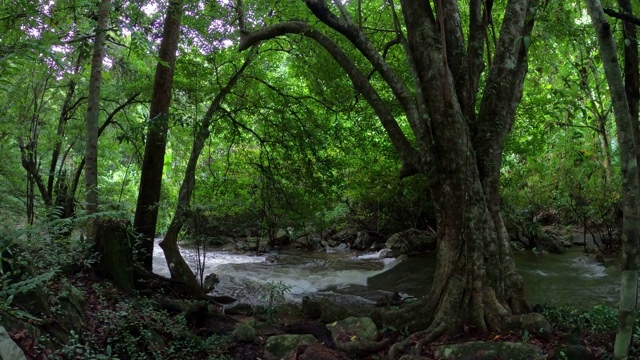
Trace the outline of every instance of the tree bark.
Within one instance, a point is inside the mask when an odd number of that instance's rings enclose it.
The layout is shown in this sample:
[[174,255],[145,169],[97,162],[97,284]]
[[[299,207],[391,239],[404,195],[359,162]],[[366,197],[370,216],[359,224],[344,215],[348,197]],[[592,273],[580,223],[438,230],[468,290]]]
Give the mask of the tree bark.
[[160,60],[156,68],[154,88],[151,102],[149,126],[146,139],[144,156],[134,222],[134,227],[141,237],[141,247],[138,251],[137,260],[148,270],[152,270],[152,259],[158,212],[158,206],[160,198],[168,128],[169,112],[175,63],[180,31],[180,23],[183,10],[182,0],[171,0],[168,5],[159,52]]
[[639,181],[637,149],[637,140],[635,136],[635,125],[631,115],[624,84],[617,57],[617,52],[610,26],[606,20],[601,3],[597,0],[586,0],[587,7],[597,38],[614,110],[620,154],[622,185],[623,230],[622,238],[623,268],[619,322],[614,351],[614,358],[619,359],[627,358],[633,330],[637,305],[637,258],[640,230]]
[[[91,72],[89,86],[88,101],[88,105],[86,117],[86,132],[85,155],[86,160],[85,179],[86,205],[86,214],[90,216],[96,213],[98,208],[98,180],[97,176],[98,156],[98,127],[102,71],[102,64],[104,56],[104,45],[106,37],[106,32],[108,28],[107,23],[109,16],[111,4],[111,0],[102,0],[99,5],[98,16],[98,22],[95,33],[93,56],[91,62]],[[93,222],[90,219],[87,231],[87,239],[90,243],[94,240],[95,230]]]

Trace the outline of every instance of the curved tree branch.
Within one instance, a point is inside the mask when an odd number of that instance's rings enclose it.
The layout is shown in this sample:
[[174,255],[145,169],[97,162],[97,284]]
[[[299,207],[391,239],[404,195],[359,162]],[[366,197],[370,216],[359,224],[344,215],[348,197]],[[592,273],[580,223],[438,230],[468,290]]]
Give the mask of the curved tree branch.
[[241,51],[253,46],[262,41],[289,34],[301,34],[314,40],[326,50],[338,63],[347,74],[358,92],[362,93],[366,100],[371,105],[390,138],[395,149],[400,156],[404,166],[399,173],[404,177],[417,173],[423,168],[420,156],[415,148],[409,141],[398,124],[394,116],[387,105],[353,61],[330,39],[319,31],[310,27],[307,23],[295,21],[289,21],[263,28],[247,34],[242,37],[239,47]]

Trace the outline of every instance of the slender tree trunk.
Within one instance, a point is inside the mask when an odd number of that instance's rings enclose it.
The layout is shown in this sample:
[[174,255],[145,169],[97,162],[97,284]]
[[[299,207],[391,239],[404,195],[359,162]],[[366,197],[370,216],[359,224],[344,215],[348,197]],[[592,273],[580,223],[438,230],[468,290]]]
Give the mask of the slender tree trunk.
[[614,350],[614,358],[619,359],[627,358],[633,330],[637,305],[637,257],[640,232],[639,203],[639,184],[637,154],[637,143],[634,126],[617,57],[617,52],[610,26],[607,21],[599,0],[586,0],[587,8],[594,27],[600,48],[600,52],[612,100],[616,122],[618,140],[620,151],[622,182],[623,231],[622,237],[623,265],[619,323]]
[[[98,180],[97,176],[98,156],[98,126],[100,106],[101,81],[102,77],[102,64],[104,57],[104,44],[108,27],[107,23],[109,16],[111,5],[111,0],[102,0],[99,5],[98,16],[98,22],[95,33],[93,56],[91,62],[91,72],[89,85],[88,104],[86,119],[86,133],[85,156],[86,160],[85,179],[86,205],[86,212],[89,216],[96,213],[98,209]],[[87,231],[87,237],[88,241],[93,242],[95,235],[95,222],[90,219]]]
[[150,110],[150,120],[147,135],[134,223],[135,228],[142,238],[141,247],[138,251],[137,260],[148,270],[152,270],[154,240],[156,229],[163,174],[164,161],[167,139],[169,112],[175,63],[180,31],[180,23],[183,10],[182,0],[171,0],[168,5],[159,52],[160,62],[156,66],[155,81]]
[[190,202],[195,186],[195,176],[198,160],[206,141],[210,134],[210,129],[213,116],[218,110],[223,100],[230,92],[235,85],[242,74],[249,65],[254,56],[253,52],[248,55],[247,59],[242,66],[232,77],[224,88],[220,90],[212,102],[207,112],[204,116],[198,129],[182,183],[180,189],[175,212],[167,232],[163,240],[160,245],[164,252],[172,277],[185,283],[191,290],[194,295],[202,292],[191,270],[180,254],[177,242],[179,233],[183,226],[186,217],[189,212],[190,206]]

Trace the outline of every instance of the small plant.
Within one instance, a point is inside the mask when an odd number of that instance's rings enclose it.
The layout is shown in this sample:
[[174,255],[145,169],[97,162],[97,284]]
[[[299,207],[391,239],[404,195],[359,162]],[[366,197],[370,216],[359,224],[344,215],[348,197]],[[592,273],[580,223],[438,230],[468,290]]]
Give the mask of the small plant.
[[279,305],[286,301],[285,295],[291,291],[292,286],[285,284],[281,281],[267,281],[265,278],[266,283],[264,286],[264,291],[260,297],[261,301],[266,303],[263,308],[262,311],[266,321],[270,323],[275,322],[275,318]]
[[291,291],[292,286],[285,284],[281,281],[267,281],[264,287],[264,292],[261,297],[261,300],[266,302],[268,304],[265,306],[272,308],[281,303],[287,300],[286,299],[285,295]]

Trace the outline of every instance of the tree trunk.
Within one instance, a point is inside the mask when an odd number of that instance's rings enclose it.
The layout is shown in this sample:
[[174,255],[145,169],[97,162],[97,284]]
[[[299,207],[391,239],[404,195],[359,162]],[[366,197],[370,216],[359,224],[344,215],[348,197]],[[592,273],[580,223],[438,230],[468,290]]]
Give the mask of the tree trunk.
[[[104,56],[104,45],[106,37],[107,25],[111,4],[111,0],[102,0],[99,5],[98,16],[98,22],[95,33],[93,56],[91,62],[91,73],[89,85],[88,101],[88,105],[86,117],[86,133],[85,156],[86,160],[85,179],[86,205],[86,214],[90,216],[96,213],[98,208],[98,181],[97,176],[98,154],[98,126],[100,107],[100,99],[102,71],[102,64]],[[92,220],[88,221],[87,235],[87,239],[90,243],[94,240],[95,230]]]
[[224,88],[220,90],[212,102],[207,112],[204,116],[199,127],[193,146],[182,183],[180,189],[176,209],[170,225],[166,234],[160,245],[164,252],[172,277],[183,282],[192,289],[191,292],[195,294],[202,291],[196,280],[191,270],[180,254],[177,242],[178,235],[183,226],[186,217],[189,212],[191,196],[195,187],[195,176],[197,163],[202,150],[210,134],[210,128],[213,116],[218,110],[223,100],[231,91],[242,74],[251,62],[254,56],[253,51],[247,58],[243,65],[232,77]]
[[141,235],[141,247],[138,251],[137,260],[148,270],[152,270],[154,238],[156,231],[158,208],[160,198],[168,128],[169,112],[176,55],[180,31],[180,23],[183,10],[182,0],[170,0],[168,6],[164,24],[162,40],[160,46],[159,55],[160,61],[156,66],[155,81],[150,110],[150,120],[146,140],[144,156],[141,172],[140,185],[134,223],[135,230]]
[[587,0],[587,8],[594,27],[600,48],[600,52],[612,100],[616,122],[618,141],[620,149],[620,157],[622,184],[623,231],[622,237],[623,267],[619,322],[614,351],[614,358],[619,359],[627,358],[635,321],[635,316],[637,305],[637,259],[640,231],[639,184],[637,140],[635,136],[635,128],[628,103],[622,76],[617,59],[617,52],[610,26],[607,22],[601,5],[598,0]]

